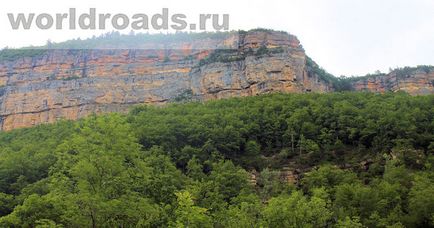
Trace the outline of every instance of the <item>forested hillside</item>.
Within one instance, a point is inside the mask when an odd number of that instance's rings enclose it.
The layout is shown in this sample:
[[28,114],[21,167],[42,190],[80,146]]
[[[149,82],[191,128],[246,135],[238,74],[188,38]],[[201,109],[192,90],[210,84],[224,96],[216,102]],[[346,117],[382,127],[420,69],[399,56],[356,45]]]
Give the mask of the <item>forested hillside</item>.
[[[434,95],[422,96],[410,96],[404,93],[332,93],[328,94],[278,94],[204,102],[177,103],[164,106],[136,106],[128,115],[116,114],[93,116],[74,122],[66,121],[0,133],[0,227],[434,227]],[[279,173],[284,166],[298,171],[294,182],[282,181]]]

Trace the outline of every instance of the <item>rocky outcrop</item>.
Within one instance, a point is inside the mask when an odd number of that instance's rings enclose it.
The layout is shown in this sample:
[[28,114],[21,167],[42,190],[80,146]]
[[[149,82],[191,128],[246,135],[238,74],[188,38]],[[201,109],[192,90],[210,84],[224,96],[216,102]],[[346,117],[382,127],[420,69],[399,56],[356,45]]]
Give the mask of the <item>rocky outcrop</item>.
[[[153,39],[139,46],[141,49],[108,49],[102,43],[101,49],[83,50],[76,49],[36,51],[31,54],[0,61],[0,130],[7,130],[54,122],[60,119],[76,120],[93,113],[126,112],[133,104],[164,104],[171,101],[220,99],[237,96],[250,96],[273,92],[297,93],[312,92],[329,92],[343,87],[335,84],[344,82],[327,73],[307,57],[298,39],[294,36],[286,33],[266,30],[256,30],[248,32],[229,33],[224,36],[201,36],[191,39],[185,35],[179,40],[170,38],[159,43]],[[434,68],[425,67],[402,71],[395,71],[388,75],[365,77],[344,81],[349,89],[377,92],[396,91],[404,91],[414,94],[434,94]]]
[[[228,47],[215,50],[201,48],[206,41],[200,40],[201,44],[187,43],[177,44],[184,48],[166,49],[117,50],[50,50],[38,56],[20,58],[13,61],[0,62],[0,129],[5,130],[31,126],[42,123],[51,123],[61,119],[77,119],[93,113],[124,112],[133,104],[162,104],[172,101],[193,98],[199,100],[217,99],[238,96],[249,96],[272,92],[290,92],[299,93],[308,91],[327,92],[332,90],[331,85],[314,74],[308,72],[305,66],[306,56],[297,38],[282,32],[266,31],[252,31],[245,33],[241,33],[219,41],[220,48],[222,43]],[[237,48],[230,48],[235,43]]]
[[406,68],[395,70],[390,73],[386,75],[367,76],[357,79],[351,81],[351,86],[354,90],[359,91],[382,92],[392,91],[393,92],[400,91],[404,91],[410,94],[415,95],[421,95],[434,94],[434,67],[422,66],[424,67],[410,68]]

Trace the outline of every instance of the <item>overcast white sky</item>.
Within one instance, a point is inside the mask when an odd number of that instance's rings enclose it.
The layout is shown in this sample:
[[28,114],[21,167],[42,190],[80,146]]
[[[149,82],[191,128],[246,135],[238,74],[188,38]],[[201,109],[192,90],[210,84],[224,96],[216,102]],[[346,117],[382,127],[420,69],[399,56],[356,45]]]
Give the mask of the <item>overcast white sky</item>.
[[85,38],[109,31],[52,30],[44,31],[36,29],[26,31],[22,30],[16,31],[11,29],[8,18],[6,13],[51,13],[67,13],[69,8],[76,7],[78,13],[88,12],[90,7],[95,7],[98,13],[123,13],[127,14],[144,13],[150,15],[161,12],[162,7],[168,7],[171,13],[183,13],[194,19],[201,13],[230,13],[230,29],[242,29],[246,30],[259,27],[269,28],[286,31],[298,36],[308,54],[328,71],[336,75],[362,75],[379,70],[387,72],[390,67],[414,66],[423,64],[434,65],[434,0],[211,0],[154,0],[150,1],[128,0],[111,1],[81,0],[66,1],[52,0],[14,0],[12,1],[3,1],[0,10],[0,47],[16,47],[45,44],[48,39],[57,42],[79,37]]

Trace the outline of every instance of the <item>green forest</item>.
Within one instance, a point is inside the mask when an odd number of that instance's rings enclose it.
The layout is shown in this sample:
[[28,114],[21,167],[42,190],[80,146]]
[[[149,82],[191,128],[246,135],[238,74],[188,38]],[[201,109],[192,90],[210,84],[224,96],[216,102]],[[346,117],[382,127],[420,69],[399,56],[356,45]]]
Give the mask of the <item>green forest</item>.
[[[324,94],[274,94],[205,102],[181,102],[160,106],[136,106],[127,114],[94,115],[77,121],[64,121],[0,133],[0,227],[247,227],[434,227],[434,96],[411,96],[405,93],[388,93],[384,94],[343,92]],[[282,177],[282,170],[291,170],[295,177],[291,182]]]

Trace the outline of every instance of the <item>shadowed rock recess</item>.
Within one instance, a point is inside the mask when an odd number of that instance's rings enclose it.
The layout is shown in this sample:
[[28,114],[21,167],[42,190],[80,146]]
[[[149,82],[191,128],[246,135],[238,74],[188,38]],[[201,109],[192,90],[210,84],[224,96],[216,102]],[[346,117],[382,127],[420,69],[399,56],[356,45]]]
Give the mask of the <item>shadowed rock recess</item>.
[[[138,49],[96,49],[80,50],[74,49],[40,50],[3,50],[0,57],[0,130],[7,130],[54,122],[60,119],[77,119],[93,113],[124,112],[133,104],[162,104],[174,101],[196,100],[201,101],[239,96],[250,96],[273,92],[297,93],[310,92],[320,93],[344,90],[364,90],[376,92],[397,91],[405,91],[415,95],[433,93],[434,75],[433,67],[406,68],[402,70],[393,71],[389,74],[343,79],[334,77],[323,70],[306,55],[299,41],[295,36],[282,32],[266,30],[253,30],[248,32],[230,33],[226,36],[204,36],[194,39],[185,39],[176,43],[178,48]],[[146,47],[160,47],[156,39],[146,42]],[[228,48],[213,49],[204,47],[216,46]]]

